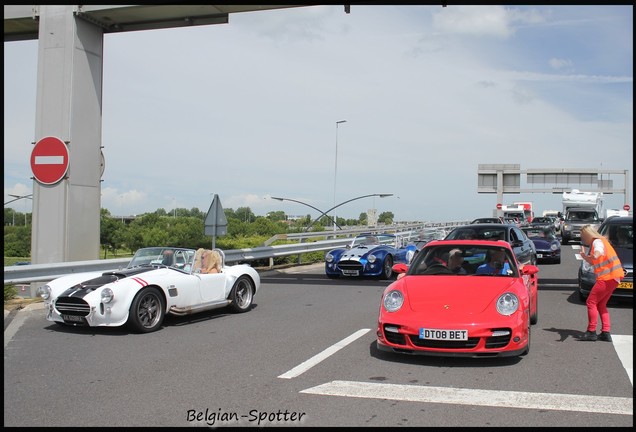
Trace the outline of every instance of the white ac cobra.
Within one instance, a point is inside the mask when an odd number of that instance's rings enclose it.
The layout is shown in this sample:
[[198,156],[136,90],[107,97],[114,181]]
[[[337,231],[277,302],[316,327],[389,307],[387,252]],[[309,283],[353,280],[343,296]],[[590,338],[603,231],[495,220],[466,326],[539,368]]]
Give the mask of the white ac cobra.
[[[253,299],[260,286],[260,277],[257,271],[248,264],[226,265],[222,251],[218,250],[223,258],[222,271],[216,274],[201,274],[196,267],[198,257],[196,250],[184,248],[148,247],[137,251],[126,268],[114,271],[81,273],[60,277],[39,288],[38,293],[44,300],[47,320],[63,325],[86,326],[95,327],[99,326],[112,327],[127,325],[135,332],[146,333],[160,329],[166,314],[181,316],[223,307],[227,307],[234,312],[241,313],[251,309]],[[165,262],[163,253],[168,250],[172,251],[170,262]]]

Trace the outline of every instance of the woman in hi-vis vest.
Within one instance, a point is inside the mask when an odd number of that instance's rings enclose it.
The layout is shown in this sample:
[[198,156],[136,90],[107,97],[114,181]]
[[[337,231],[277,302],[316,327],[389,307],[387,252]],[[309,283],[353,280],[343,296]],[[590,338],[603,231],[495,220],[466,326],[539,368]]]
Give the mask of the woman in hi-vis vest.
[[[590,225],[586,225],[581,228],[581,258],[587,262],[593,267],[596,277],[596,281],[586,301],[588,320],[587,330],[578,339],[584,341],[594,341],[599,340],[611,342],[612,340],[610,332],[611,328],[610,316],[607,304],[613,292],[624,277],[622,265],[613,247],[606,238]],[[597,337],[596,330],[599,314],[601,321],[601,332]],[[589,248],[587,255],[585,248]]]

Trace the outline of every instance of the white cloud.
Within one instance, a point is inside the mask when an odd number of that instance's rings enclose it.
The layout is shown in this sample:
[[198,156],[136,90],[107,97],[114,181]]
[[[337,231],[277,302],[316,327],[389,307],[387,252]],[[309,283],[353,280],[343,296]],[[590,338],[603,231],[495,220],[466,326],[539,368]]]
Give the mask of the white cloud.
[[[325,210],[334,205],[336,120],[348,120],[339,127],[336,202],[373,193],[395,193],[395,198],[356,200],[337,210],[345,217],[355,217],[375,205],[381,211],[393,211],[399,219],[419,220],[470,219],[491,214],[496,196],[476,194],[478,163],[518,163],[523,168],[594,168],[632,171],[633,113],[633,60],[631,15],[615,7],[391,6],[352,6],[350,15],[339,6],[319,6],[232,15],[228,25],[209,26],[105,35],[102,142],[107,163],[102,185],[102,205],[115,214],[135,214],[174,207],[208,209],[215,192],[225,208],[250,207],[259,216],[278,209],[294,215],[312,212],[302,205],[269,199],[270,195],[295,199]],[[29,158],[34,134],[37,42],[5,45],[5,195],[19,184],[30,186]],[[506,196],[506,201],[531,200],[547,208],[560,207],[558,195],[539,194],[528,196]],[[623,197],[616,194],[607,199],[622,207]],[[614,177],[616,188],[623,179]]]

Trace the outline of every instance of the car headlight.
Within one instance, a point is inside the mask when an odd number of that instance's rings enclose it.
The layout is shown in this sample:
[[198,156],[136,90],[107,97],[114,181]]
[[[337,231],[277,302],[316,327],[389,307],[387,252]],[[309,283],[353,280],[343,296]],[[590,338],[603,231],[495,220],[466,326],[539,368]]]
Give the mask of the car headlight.
[[51,296],[51,289],[49,285],[45,285],[38,287],[38,288],[36,292],[43,300],[48,300]]
[[555,244],[552,244],[550,247],[550,248],[552,251],[556,251],[559,247]]
[[331,263],[334,259],[334,257],[331,253],[327,253],[325,256],[325,258],[326,262],[327,262]]
[[367,257],[369,263],[374,263],[376,260],[377,259],[375,255],[371,254]]
[[383,299],[383,305],[385,309],[389,312],[393,312],[397,311],[402,307],[404,300],[403,294],[399,291],[395,290],[391,290],[385,295]]
[[114,298],[114,294],[111,288],[104,288],[101,292],[101,302],[104,303],[110,303]]
[[516,312],[519,306],[519,301],[517,296],[512,293],[508,292],[503,294],[499,297],[497,301],[496,306],[498,312],[503,315],[508,316]]

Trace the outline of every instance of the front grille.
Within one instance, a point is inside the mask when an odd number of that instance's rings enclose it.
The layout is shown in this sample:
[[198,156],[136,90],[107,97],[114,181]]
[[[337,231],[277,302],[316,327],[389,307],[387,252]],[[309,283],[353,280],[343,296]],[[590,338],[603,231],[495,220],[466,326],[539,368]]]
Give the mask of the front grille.
[[360,262],[356,261],[340,261],[338,264],[338,268],[341,270],[352,270],[362,272],[363,268],[362,264]]
[[[465,341],[453,341],[431,340],[420,339],[418,335],[410,335],[409,338],[412,344],[417,347],[426,348],[455,349],[474,349],[479,343],[480,337],[472,337]],[[485,338],[485,349],[498,349],[503,348],[510,343],[511,335],[511,329],[495,329],[492,331],[507,331],[508,334],[499,336],[492,336]]]
[[509,344],[511,338],[511,334],[499,336],[494,336],[486,338],[485,348],[489,349],[493,349],[502,348]]
[[90,307],[86,301],[80,298],[68,297],[59,297],[55,302],[55,308],[60,314],[87,317],[90,311]]
[[425,348],[432,348],[455,349],[471,349],[476,347],[479,341],[478,337],[469,338],[465,341],[453,341],[431,340],[421,339],[416,335],[409,335],[410,340],[413,345],[418,347]]
[[[393,344],[400,345],[406,345],[406,342],[405,335],[402,334],[389,331],[386,330],[387,325],[385,325],[383,330],[384,332],[384,336],[387,341]],[[396,327],[393,325],[391,325],[391,327]]]

